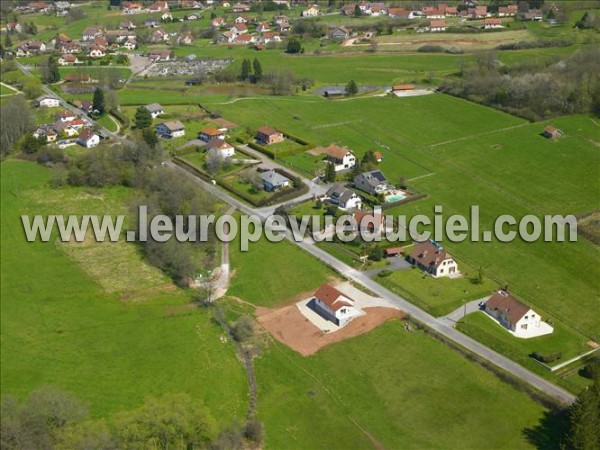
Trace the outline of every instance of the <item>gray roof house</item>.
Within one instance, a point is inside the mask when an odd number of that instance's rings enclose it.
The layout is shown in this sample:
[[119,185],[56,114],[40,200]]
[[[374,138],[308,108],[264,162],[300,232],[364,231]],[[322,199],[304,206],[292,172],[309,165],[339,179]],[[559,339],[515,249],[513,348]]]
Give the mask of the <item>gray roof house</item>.
[[290,185],[291,180],[284,176],[274,170],[270,170],[265,172],[264,172],[259,175],[263,182],[264,188],[267,191],[275,191],[281,188],[286,187]]
[[359,209],[362,203],[362,200],[353,190],[346,187],[341,184],[336,183],[326,193],[327,197],[329,197],[328,202],[337,205],[341,209],[345,210],[350,209]]
[[361,174],[356,177],[354,181],[357,188],[371,194],[376,195],[383,193],[390,188],[384,175],[380,170],[373,170],[375,171],[366,172]]
[[152,103],[152,104],[145,105],[145,107],[151,114],[153,118],[155,118],[160,115],[165,113],[164,112],[164,108],[160,104],[156,103]]

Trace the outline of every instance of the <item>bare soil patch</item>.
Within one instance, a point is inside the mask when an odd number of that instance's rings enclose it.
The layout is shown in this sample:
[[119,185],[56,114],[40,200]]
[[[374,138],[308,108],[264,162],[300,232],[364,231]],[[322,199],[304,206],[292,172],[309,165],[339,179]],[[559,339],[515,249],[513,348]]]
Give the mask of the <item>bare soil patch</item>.
[[324,333],[303,316],[295,304],[291,304],[277,309],[261,308],[256,309],[258,323],[268,331],[277,340],[304,356],[312,355],[322,348],[333,343],[366,333],[390,319],[404,317],[404,312],[391,308],[376,307],[363,309],[366,314],[355,319],[345,327],[333,333],[328,334]]
[[227,120],[223,118],[213,118],[215,119],[210,119],[211,121],[212,122],[221,127],[225,127],[229,129],[234,128],[238,126],[239,125],[235,123]]

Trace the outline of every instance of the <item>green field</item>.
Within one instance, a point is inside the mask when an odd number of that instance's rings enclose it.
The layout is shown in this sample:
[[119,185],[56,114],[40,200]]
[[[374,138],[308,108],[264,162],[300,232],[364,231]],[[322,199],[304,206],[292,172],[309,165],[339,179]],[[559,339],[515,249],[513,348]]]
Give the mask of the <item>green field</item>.
[[[220,342],[222,330],[213,324],[207,311],[189,308],[189,295],[172,287],[161,273],[148,266],[132,244],[93,244],[127,246],[103,260],[104,250],[88,252],[81,258],[70,258],[60,245],[52,243],[26,243],[19,218],[20,214],[74,213],[113,213],[125,207],[123,201],[131,194],[124,188],[103,189],[73,188],[51,190],[46,186],[52,176],[51,171],[30,163],[8,161],[2,164],[2,325],[2,395],[11,393],[23,398],[33,389],[46,384],[52,384],[72,392],[88,402],[95,418],[138,407],[147,396],[183,392],[203,401],[223,425],[245,416],[247,390],[246,375],[236,358],[234,346]],[[108,263],[110,282],[125,282],[112,293],[101,273],[95,273],[90,267],[98,268]]]
[[[524,436],[525,430],[535,425],[541,416],[542,408],[474,363],[465,361],[461,355],[450,350],[443,344],[419,331],[405,332],[400,321],[393,320],[365,335],[327,347],[306,359],[275,342],[255,363],[259,389],[259,418],[267,424],[266,446],[273,448],[416,448],[528,448],[533,446]],[[513,408],[520,412],[514,415],[506,412]]]

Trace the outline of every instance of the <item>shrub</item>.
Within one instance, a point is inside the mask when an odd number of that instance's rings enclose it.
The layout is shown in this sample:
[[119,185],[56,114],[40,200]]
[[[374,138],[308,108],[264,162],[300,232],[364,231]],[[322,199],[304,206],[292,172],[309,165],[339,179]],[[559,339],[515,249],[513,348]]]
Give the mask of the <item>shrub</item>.
[[381,278],[387,277],[391,275],[392,275],[393,271],[388,269],[383,269],[385,270],[380,271],[377,276]]
[[539,352],[535,351],[537,352],[533,352],[530,356],[539,361],[543,363],[549,363],[553,362],[562,358],[562,352],[546,353]]

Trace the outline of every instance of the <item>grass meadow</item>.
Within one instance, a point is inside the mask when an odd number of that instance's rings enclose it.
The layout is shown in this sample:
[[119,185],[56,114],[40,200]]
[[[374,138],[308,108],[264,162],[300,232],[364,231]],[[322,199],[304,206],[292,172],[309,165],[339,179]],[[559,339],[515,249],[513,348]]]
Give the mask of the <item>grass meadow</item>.
[[222,329],[213,324],[207,311],[190,308],[190,299],[186,293],[173,287],[164,276],[148,266],[132,244],[94,244],[99,247],[113,245],[124,246],[108,255],[105,250],[91,251],[83,246],[70,251],[88,253],[71,258],[61,243],[26,243],[19,216],[25,214],[115,213],[120,210],[129,192],[120,188],[96,189],[65,188],[54,190],[47,187],[52,172],[31,163],[8,161],[2,163],[2,226],[1,391],[23,397],[40,385],[51,384],[70,391],[88,402],[95,418],[140,406],[147,396],[161,396],[166,393],[185,392],[202,401],[223,424],[243,418],[246,412],[247,384],[244,370],[236,358],[233,345],[221,342]]

